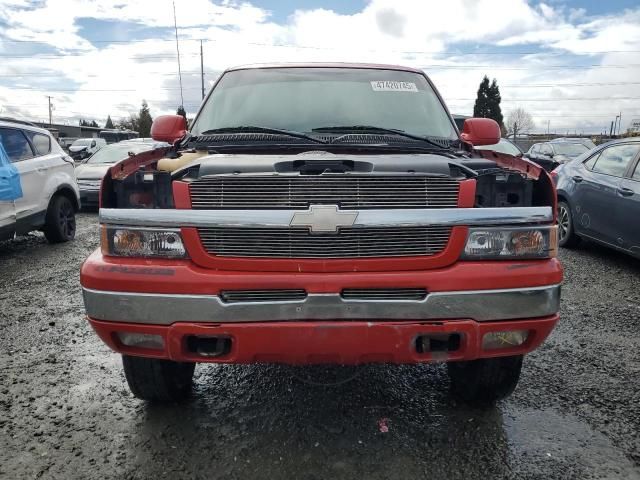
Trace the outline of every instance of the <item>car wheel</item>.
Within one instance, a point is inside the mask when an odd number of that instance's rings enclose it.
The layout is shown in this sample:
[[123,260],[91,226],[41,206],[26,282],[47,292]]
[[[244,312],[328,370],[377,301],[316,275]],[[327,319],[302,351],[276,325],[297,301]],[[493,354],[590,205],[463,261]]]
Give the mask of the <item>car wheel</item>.
[[52,200],[46,213],[44,229],[43,229],[46,239],[51,243],[60,243],[72,240],[75,236],[76,229],[75,210],[73,205],[69,199],[63,195],[56,195]]
[[519,379],[523,361],[523,356],[513,356],[509,357],[501,357],[458,362],[451,362],[447,364],[447,370],[449,377],[452,394],[470,405],[481,406],[489,406],[508,396],[514,391]]
[[558,201],[558,243],[560,247],[569,248],[576,246],[581,239],[574,233],[573,220],[570,207],[565,201]]
[[183,363],[166,360],[122,355],[125,376],[131,392],[138,398],[149,401],[162,402],[174,402],[184,400],[191,395],[193,375],[196,363]]

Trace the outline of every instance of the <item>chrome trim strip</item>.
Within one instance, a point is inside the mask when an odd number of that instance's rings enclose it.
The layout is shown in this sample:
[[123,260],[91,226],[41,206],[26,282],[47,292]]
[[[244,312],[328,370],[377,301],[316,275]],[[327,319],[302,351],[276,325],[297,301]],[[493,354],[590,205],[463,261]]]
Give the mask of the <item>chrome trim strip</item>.
[[560,305],[560,285],[514,289],[437,292],[431,293],[421,300],[345,300],[338,294],[309,294],[305,299],[293,301],[249,302],[224,303],[218,295],[157,294],[101,291],[82,288],[87,315],[98,320],[167,325],[177,322],[234,322],[320,320],[420,320],[469,319],[484,321],[542,317],[557,313]]
[[[461,208],[425,209],[367,209],[348,211],[358,213],[352,228],[362,227],[433,226],[475,226],[508,225],[539,223],[550,223],[553,219],[552,207],[511,207],[509,208]],[[122,209],[100,208],[99,223],[128,226],[161,227],[243,227],[247,228],[266,227],[289,227],[296,213],[303,213],[309,210],[210,210],[166,209]]]

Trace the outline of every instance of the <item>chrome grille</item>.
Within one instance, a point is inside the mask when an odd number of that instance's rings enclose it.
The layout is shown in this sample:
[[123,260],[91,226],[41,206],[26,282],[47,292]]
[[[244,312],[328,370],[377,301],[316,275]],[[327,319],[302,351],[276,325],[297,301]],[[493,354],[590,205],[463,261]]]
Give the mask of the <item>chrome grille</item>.
[[307,208],[312,204],[326,204],[339,205],[342,209],[387,208],[437,208],[456,207],[458,202],[459,181],[448,177],[437,177],[417,174],[407,175],[379,175],[326,174],[322,175],[263,175],[208,176],[194,181],[190,184],[192,209],[239,208],[248,209]]
[[342,228],[336,233],[311,234],[307,228],[199,228],[198,231],[204,248],[209,254],[228,257],[312,258],[318,258],[428,256],[439,253],[446,247],[451,231],[450,227],[435,226],[421,227],[390,227]]
[[349,300],[422,300],[426,298],[427,292],[425,288],[350,288],[348,289],[343,289],[341,293],[342,298]]
[[308,293],[303,289],[283,289],[281,290],[244,290],[224,291],[220,293],[220,296],[223,301],[227,303],[248,302],[262,302],[285,301],[297,301],[304,300]]

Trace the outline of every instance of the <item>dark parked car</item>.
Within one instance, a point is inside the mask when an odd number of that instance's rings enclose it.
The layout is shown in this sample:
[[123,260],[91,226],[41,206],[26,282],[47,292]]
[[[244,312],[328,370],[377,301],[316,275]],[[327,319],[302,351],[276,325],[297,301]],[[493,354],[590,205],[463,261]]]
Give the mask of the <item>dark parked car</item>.
[[582,143],[576,142],[577,143],[562,141],[564,142],[547,142],[534,144],[524,156],[527,157],[548,171],[551,171],[559,165],[567,162],[574,158],[576,158],[590,149]]
[[519,157],[523,157],[523,151],[519,147],[509,140],[504,138],[501,138],[498,144],[483,146],[479,146],[473,147],[477,150],[490,150]]
[[575,246],[583,236],[640,258],[640,138],[630,138],[606,143],[574,160],[559,166],[552,174],[557,183],[558,203],[559,245],[563,247]]

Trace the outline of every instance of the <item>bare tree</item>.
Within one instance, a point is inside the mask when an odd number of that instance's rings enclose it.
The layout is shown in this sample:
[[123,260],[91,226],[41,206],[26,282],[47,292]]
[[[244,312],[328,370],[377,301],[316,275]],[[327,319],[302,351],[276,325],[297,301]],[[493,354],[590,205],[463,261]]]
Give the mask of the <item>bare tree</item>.
[[535,126],[532,116],[528,112],[519,106],[508,114],[506,125],[508,135],[513,135],[514,140],[519,133],[529,133]]

